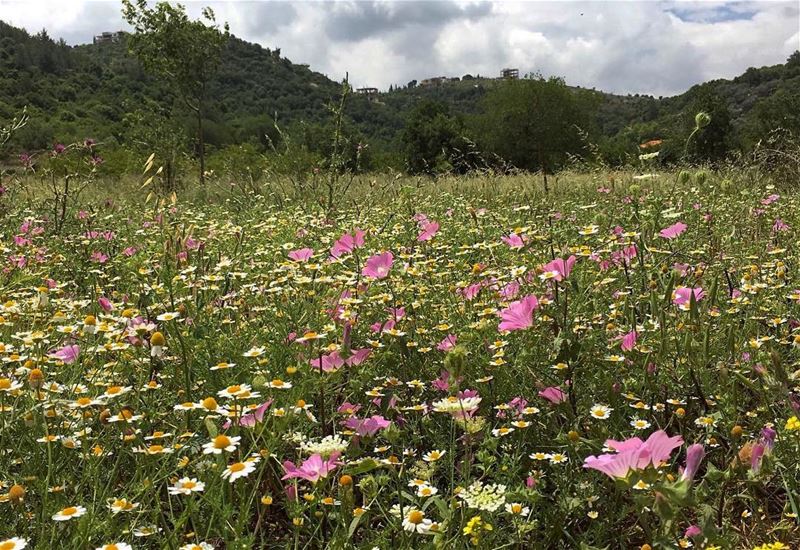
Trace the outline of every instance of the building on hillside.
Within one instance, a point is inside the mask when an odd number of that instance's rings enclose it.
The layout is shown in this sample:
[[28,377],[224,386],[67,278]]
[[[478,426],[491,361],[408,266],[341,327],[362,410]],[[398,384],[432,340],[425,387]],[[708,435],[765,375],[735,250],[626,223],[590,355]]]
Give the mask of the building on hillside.
[[124,34],[124,31],[117,31],[115,32],[104,32],[98,35],[95,35],[93,39],[93,44],[108,43],[115,43],[119,42]]
[[506,79],[519,79],[519,70],[516,68],[504,68],[501,72],[501,78]]
[[440,76],[438,77],[434,77],[422,80],[419,84],[419,86],[424,87],[428,87],[439,86],[449,81],[449,78],[445,76]]
[[356,89],[356,93],[360,95],[366,96],[366,97],[369,102],[373,102],[377,101],[379,92],[378,88],[370,87],[364,87]]

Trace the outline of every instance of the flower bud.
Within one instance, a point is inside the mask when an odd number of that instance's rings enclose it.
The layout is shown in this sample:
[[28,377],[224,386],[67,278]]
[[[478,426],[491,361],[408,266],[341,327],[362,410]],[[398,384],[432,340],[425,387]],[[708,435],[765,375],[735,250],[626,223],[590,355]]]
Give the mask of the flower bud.
[[14,484],[8,491],[8,497],[10,501],[14,504],[20,504],[23,500],[25,496],[26,492],[24,487],[18,484]]
[[696,114],[695,119],[696,128],[700,129],[704,128],[710,124],[711,120],[711,116],[707,113],[703,111],[701,111]]

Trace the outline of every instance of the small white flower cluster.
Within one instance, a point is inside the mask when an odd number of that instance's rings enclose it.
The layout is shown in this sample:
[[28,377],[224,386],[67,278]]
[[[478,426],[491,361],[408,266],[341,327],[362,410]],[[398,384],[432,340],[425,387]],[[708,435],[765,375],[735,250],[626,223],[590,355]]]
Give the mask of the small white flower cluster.
[[481,401],[481,397],[465,397],[460,399],[455,397],[450,397],[433,402],[433,409],[437,412],[446,413],[454,415],[459,415],[472,412],[477,409]]
[[464,501],[469,508],[490,512],[494,512],[506,503],[506,486],[501,484],[488,484],[484,485],[481,481],[475,481],[466,489],[458,494],[458,497]]
[[324,458],[328,458],[335,452],[343,453],[348,448],[348,441],[344,440],[338,435],[329,435],[317,441],[308,440],[300,442],[300,448],[303,453],[309,455],[319,454]]

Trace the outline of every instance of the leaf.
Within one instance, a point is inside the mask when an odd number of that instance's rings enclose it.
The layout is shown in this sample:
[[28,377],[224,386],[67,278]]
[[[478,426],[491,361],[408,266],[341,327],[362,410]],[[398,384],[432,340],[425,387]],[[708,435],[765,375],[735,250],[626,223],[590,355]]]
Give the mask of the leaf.
[[360,520],[364,515],[365,514],[363,514],[356,517],[354,517],[349,526],[348,531],[348,538],[352,538],[353,535],[359,524]]
[[370,458],[368,458],[363,460],[355,467],[349,471],[351,475],[359,475],[367,473],[377,468],[381,467],[381,464],[375,460]]
[[666,305],[670,303],[672,299],[672,293],[674,288],[675,282],[675,273],[673,272],[670,278],[667,286],[665,291],[664,300],[664,304]]
[[218,433],[218,429],[216,425],[211,417],[206,417],[204,421],[205,426],[208,432],[211,439],[215,438]]

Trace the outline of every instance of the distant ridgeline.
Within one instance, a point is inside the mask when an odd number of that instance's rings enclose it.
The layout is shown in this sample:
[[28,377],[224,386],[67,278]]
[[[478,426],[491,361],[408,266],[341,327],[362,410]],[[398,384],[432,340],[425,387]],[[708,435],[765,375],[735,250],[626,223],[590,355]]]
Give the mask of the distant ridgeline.
[[[165,83],[147,74],[127,52],[126,33],[114,31],[98,33],[90,44],[72,47],[41,32],[33,35],[0,21],[0,122],[12,119],[26,106],[32,120],[14,137],[13,151],[47,150],[53,143],[81,140],[88,136],[107,146],[129,144],[133,130],[130,112],[153,113],[184,128],[190,141],[194,131],[191,118],[175,94]],[[698,85],[678,96],[661,98],[639,95],[615,95],[592,90],[581,91],[595,97],[592,121],[585,130],[587,139],[597,144],[612,163],[635,151],[638,144],[655,138],[678,143],[698,110],[708,111],[717,127],[708,133],[716,141],[713,154],[749,146],[771,128],[781,125],[800,133],[800,52],[795,52],[784,64],[750,69],[734,80],[717,80]],[[226,46],[221,67],[210,89],[210,110],[204,123],[206,140],[211,151],[245,143],[265,151],[288,136],[310,150],[325,148],[332,119],[327,105],[336,100],[342,91],[341,84],[281,56],[280,49],[272,50],[232,37]],[[371,168],[404,167],[404,129],[412,111],[425,99],[444,106],[443,115],[460,121],[457,127],[470,135],[470,119],[485,112],[487,94],[511,81],[520,82],[518,69],[498,67],[496,76],[433,77],[392,87],[386,93],[370,87],[355,89],[346,106],[346,130],[352,141],[369,145]]]

